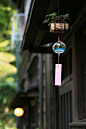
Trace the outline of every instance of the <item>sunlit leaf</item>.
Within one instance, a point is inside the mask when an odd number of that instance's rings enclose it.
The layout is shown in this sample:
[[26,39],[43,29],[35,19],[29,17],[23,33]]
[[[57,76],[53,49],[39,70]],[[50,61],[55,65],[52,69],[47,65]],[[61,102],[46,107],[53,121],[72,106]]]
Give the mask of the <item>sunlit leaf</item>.
[[10,77],[6,79],[6,82],[14,82],[15,81],[13,77]]
[[9,45],[10,44],[10,40],[6,40],[2,42],[0,42],[0,47],[5,47]]
[[16,67],[12,65],[2,61],[0,61],[0,76],[4,76],[8,74],[15,74],[17,71]]
[[12,54],[5,52],[0,52],[0,60],[5,62],[9,62],[7,63],[12,62],[16,60],[16,57]]
[[7,99],[6,96],[3,100],[3,104],[6,104],[7,103]]
[[4,31],[4,34],[11,35],[12,31],[11,30],[8,30]]

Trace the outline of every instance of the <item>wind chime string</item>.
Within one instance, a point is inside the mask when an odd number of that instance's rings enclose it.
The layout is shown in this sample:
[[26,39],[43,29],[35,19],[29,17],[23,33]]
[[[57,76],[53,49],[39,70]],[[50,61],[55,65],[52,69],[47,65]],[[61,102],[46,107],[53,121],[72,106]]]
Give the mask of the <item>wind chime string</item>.
[[59,15],[59,1],[58,3],[58,17]]
[[[58,67],[59,65],[59,60],[60,54],[58,52]],[[58,37],[58,43],[60,43],[60,37]],[[58,48],[59,50],[59,46],[58,44]]]
[[58,17],[59,15],[59,8],[60,0],[57,0],[58,8]]
[[[59,15],[59,6],[60,0],[57,0],[58,4],[58,17]],[[59,60],[60,54],[58,52],[58,67],[59,65]],[[59,43],[60,39],[58,36],[58,41]],[[58,22],[59,22],[59,21],[58,20]],[[59,49],[59,46],[58,47]]]
[[[59,53],[58,55],[58,68],[59,66]],[[59,47],[58,48],[59,50]]]

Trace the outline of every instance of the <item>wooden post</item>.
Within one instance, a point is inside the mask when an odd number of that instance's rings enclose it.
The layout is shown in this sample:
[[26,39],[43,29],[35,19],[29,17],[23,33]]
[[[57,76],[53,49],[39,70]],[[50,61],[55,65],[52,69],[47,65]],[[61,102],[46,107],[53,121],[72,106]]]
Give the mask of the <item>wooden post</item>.
[[76,44],[76,75],[77,89],[77,103],[78,115],[78,119],[83,119],[84,117],[84,86],[83,71],[83,65],[82,58],[83,60],[82,51],[82,40],[81,33],[79,32],[77,33],[76,34],[76,40],[75,38]]
[[50,78],[50,54],[47,54],[46,57],[46,121],[47,125],[46,129],[51,129],[51,107],[50,109],[51,101],[51,96],[50,89],[51,91]]

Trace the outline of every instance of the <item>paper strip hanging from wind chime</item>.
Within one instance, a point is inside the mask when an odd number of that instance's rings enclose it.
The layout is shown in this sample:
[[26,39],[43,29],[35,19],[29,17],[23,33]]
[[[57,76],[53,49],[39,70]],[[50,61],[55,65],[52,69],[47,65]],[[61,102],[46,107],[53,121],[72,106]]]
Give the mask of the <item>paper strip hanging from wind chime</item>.
[[55,85],[61,86],[61,74],[62,68],[62,64],[55,64]]
[[62,68],[62,64],[59,64],[59,60],[60,54],[64,52],[66,50],[66,46],[61,40],[60,42],[60,38],[58,38],[58,41],[54,44],[52,48],[54,52],[58,54],[58,64],[55,64],[55,85],[57,86],[61,86],[61,78]]

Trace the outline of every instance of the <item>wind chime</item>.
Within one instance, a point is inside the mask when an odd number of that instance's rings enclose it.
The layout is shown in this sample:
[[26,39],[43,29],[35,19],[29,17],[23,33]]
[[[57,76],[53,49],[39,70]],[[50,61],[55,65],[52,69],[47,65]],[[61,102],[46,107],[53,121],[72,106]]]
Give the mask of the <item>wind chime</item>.
[[[60,37],[58,37],[58,41],[55,43],[54,44],[52,47],[53,51],[57,54],[58,54],[58,64],[55,64],[55,86],[61,86],[61,80],[62,68],[62,64],[59,64],[59,62],[60,54],[64,52],[66,49],[66,47],[65,42],[64,44],[61,40],[60,42]],[[54,32],[60,33],[64,32],[63,33],[68,30],[69,30],[69,23],[66,23],[64,19],[67,19],[68,17],[65,18],[65,16],[68,16],[68,14],[59,16],[59,0],[58,3],[58,15],[55,20],[55,21],[54,25],[52,22],[50,29],[50,33],[51,32],[55,33]],[[58,18],[58,23],[56,23],[56,19]]]
[[[57,0],[58,2],[58,16],[57,13],[54,13],[46,15],[46,19],[42,22],[45,23],[49,22],[48,23],[48,26],[50,26],[50,33],[54,33],[59,34],[64,33],[69,31],[69,23],[67,23],[67,20],[69,20],[69,15],[67,14],[63,15],[59,15],[59,5],[60,1],[58,0]],[[52,46],[53,51],[57,54],[58,54],[58,64],[55,64],[55,85],[57,86],[61,86],[61,78],[62,64],[59,64],[59,60],[60,54],[64,52],[66,49],[66,47],[65,42],[64,44],[61,40],[60,42],[60,37],[58,37],[58,41]]]
[[58,40],[52,47],[53,51],[58,54],[58,64],[55,64],[55,85],[61,86],[61,74],[62,68],[62,64],[59,64],[59,60],[60,54],[64,52],[66,50],[66,46],[61,40],[60,42],[60,38],[58,36]]

